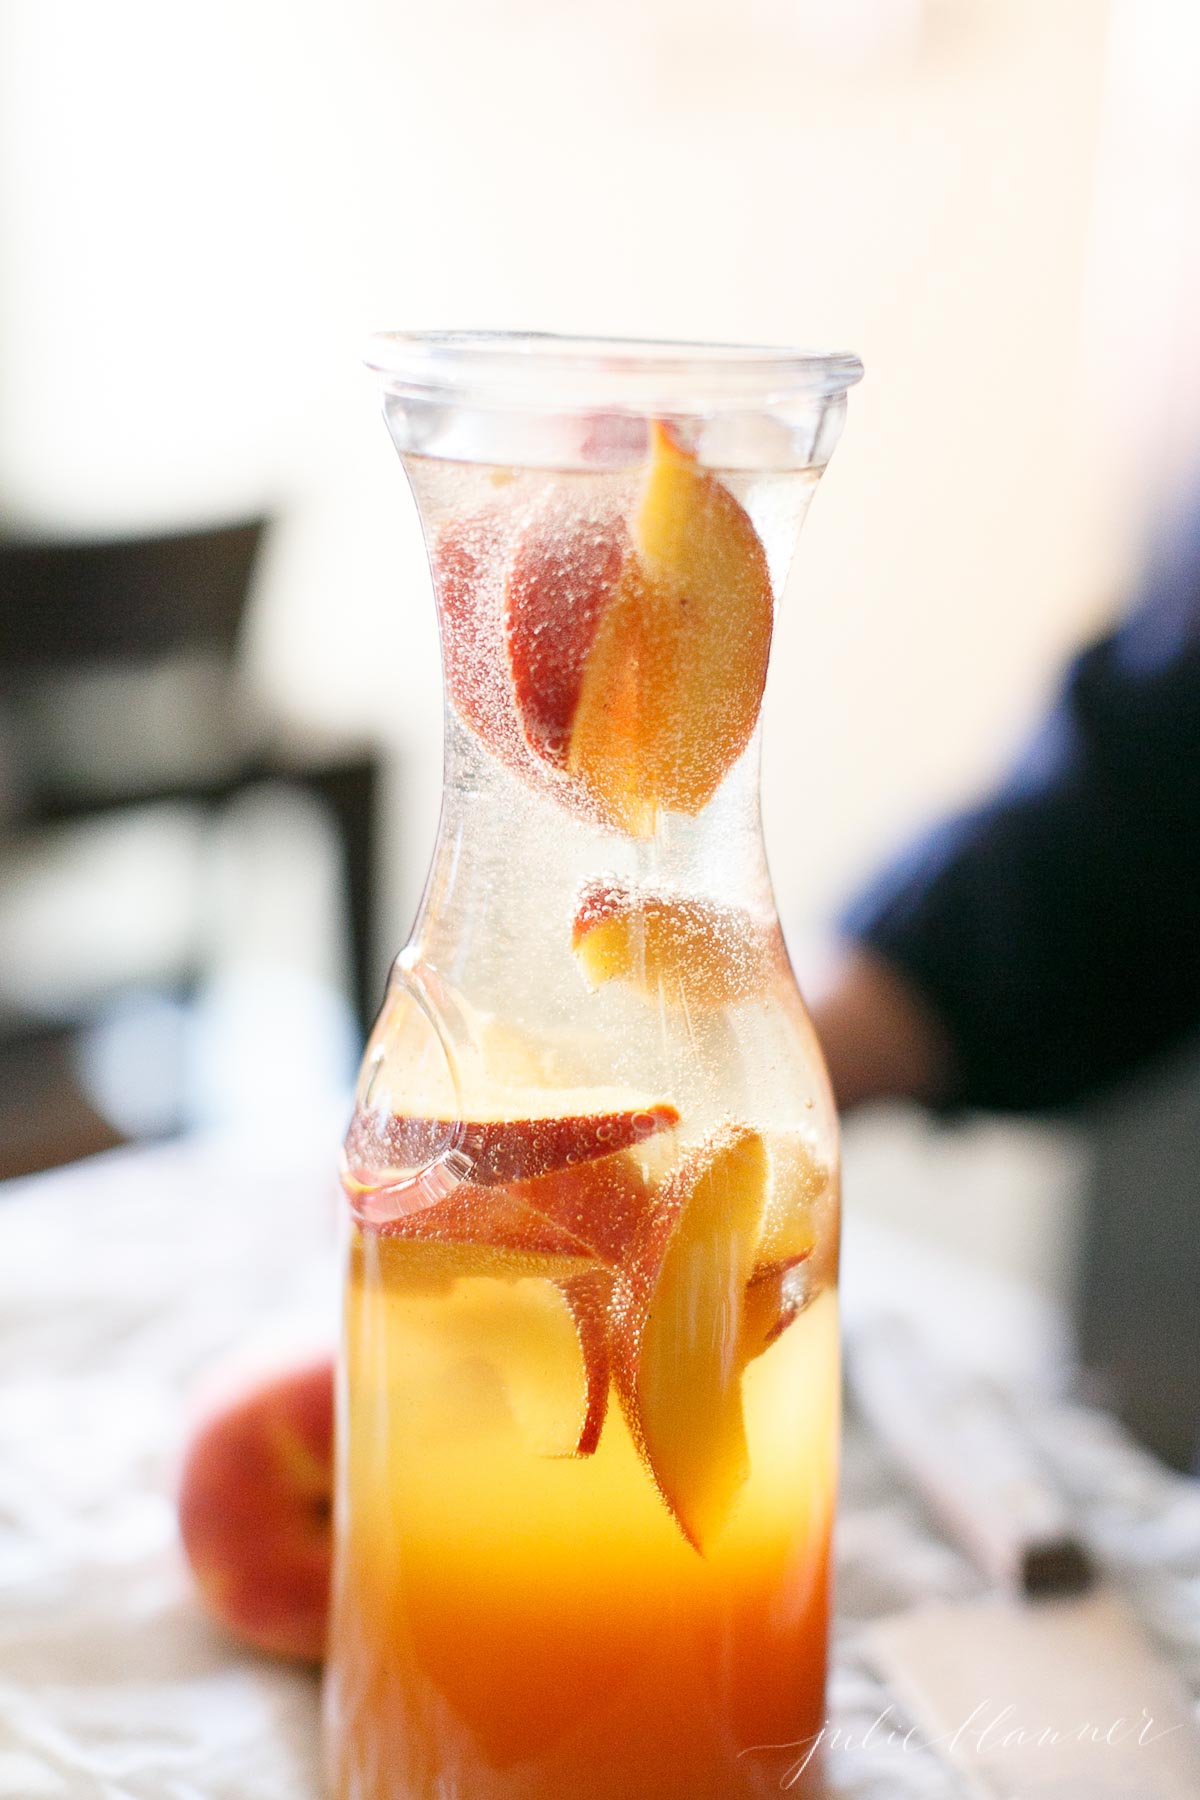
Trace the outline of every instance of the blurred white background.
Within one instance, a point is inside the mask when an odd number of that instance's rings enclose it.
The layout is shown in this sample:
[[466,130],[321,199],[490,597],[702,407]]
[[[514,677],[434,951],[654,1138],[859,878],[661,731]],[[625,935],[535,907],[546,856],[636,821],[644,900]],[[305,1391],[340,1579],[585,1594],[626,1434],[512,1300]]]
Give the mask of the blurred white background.
[[[910,828],[975,789],[1003,760],[1045,695],[1060,656],[1122,599],[1147,519],[1186,461],[1200,416],[1200,234],[1191,227],[1200,199],[1200,18],[1193,0],[618,0],[598,8],[544,1],[220,0],[165,6],[147,0],[7,0],[0,12],[0,504],[11,530],[129,532],[277,509],[283,521],[254,601],[250,664],[263,704],[300,723],[381,736],[397,753],[384,910],[388,943],[402,942],[433,838],[440,766],[440,695],[434,617],[412,512],[357,355],[375,326],[505,326],[821,345],[859,351],[868,373],[805,532],[775,659],[767,718],[766,827],[782,912],[803,975],[840,900]],[[851,1199],[974,1248],[982,1209],[961,1204],[966,1181],[1020,1203],[988,1207],[987,1257],[1055,1285],[1069,1253],[1075,1156],[1058,1132],[992,1126],[947,1139],[912,1118],[859,1126],[850,1157]]]

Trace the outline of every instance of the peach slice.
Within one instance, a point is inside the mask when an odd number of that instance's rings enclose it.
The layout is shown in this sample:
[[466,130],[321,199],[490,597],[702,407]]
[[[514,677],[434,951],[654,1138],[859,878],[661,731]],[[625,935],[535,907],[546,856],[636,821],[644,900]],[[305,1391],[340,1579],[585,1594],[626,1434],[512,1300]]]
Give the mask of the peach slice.
[[504,628],[511,658],[511,676],[516,705],[527,741],[536,754],[560,769],[566,767],[574,720],[589,660],[603,618],[633,579],[628,528],[618,497],[605,496],[589,505],[573,487],[556,484],[544,492],[517,539],[507,577],[504,604]]
[[612,494],[588,507],[579,490],[564,483],[550,490],[517,534],[505,586],[503,622],[517,710],[530,749],[545,762],[565,772],[604,820],[636,836],[652,836],[660,809],[696,813],[706,805],[752,736],[761,703],[773,622],[773,598],[765,554],[750,517],[723,483],[680,446],[666,425],[650,429],[650,454],[639,492],[627,512]]
[[749,1470],[740,1389],[745,1291],[752,1275],[769,1179],[767,1148],[761,1134],[744,1126],[726,1125],[685,1156],[667,1182],[618,1282],[614,1298],[613,1352],[615,1385],[630,1429],[666,1503],[688,1541],[702,1554],[722,1527]]
[[610,1315],[613,1289],[612,1277],[606,1270],[594,1270],[560,1282],[559,1287],[572,1315],[582,1356],[585,1379],[586,1406],[573,1452],[577,1456],[590,1456],[598,1447],[606,1416],[611,1376]]
[[[502,620],[501,598],[515,534],[524,514],[513,504],[495,506],[448,520],[430,541],[430,558],[439,611],[443,669],[447,698],[459,717],[497,760],[537,792],[572,808],[582,797],[548,759],[530,744],[518,706]],[[594,803],[584,809],[596,813]]]
[[499,506],[449,520],[430,542],[430,558],[439,615],[446,694],[461,718],[501,762],[520,771],[530,762],[508,678],[504,637],[494,589],[506,559],[515,521],[512,513]]
[[580,1356],[581,1336],[594,1328],[586,1312],[593,1296],[572,1290],[570,1295],[554,1283],[536,1276],[516,1275],[509,1281],[463,1276],[447,1292],[404,1289],[386,1327],[391,1350],[423,1366],[449,1414],[462,1403],[468,1410],[476,1403],[482,1375],[530,1456],[567,1458],[591,1452],[598,1437],[608,1376],[600,1393],[597,1379]]
[[[824,1216],[824,1206],[834,1193],[830,1170],[819,1161],[804,1133],[776,1131],[767,1134],[770,1177],[755,1265],[745,1295],[741,1348],[744,1363],[762,1354],[800,1314],[813,1290],[817,1251],[832,1240],[832,1221]],[[807,1263],[808,1283],[796,1272]]]
[[797,1258],[791,1263],[760,1263],[756,1265],[745,1292],[739,1350],[739,1357],[743,1366],[765,1352],[798,1316],[801,1309],[801,1293],[794,1281],[789,1281],[792,1271],[804,1258]]
[[[384,1293],[404,1301],[403,1330],[419,1327],[449,1354],[453,1332],[466,1321],[467,1335],[457,1347],[467,1356],[477,1353],[496,1365],[511,1389],[509,1397],[527,1440],[538,1455],[591,1455],[597,1446],[605,1415],[610,1377],[607,1318],[612,1279],[578,1243],[548,1227],[545,1220],[496,1190],[461,1190],[447,1201],[375,1231],[356,1234],[351,1250],[351,1279],[380,1284]],[[514,1308],[531,1322],[536,1344],[512,1378],[516,1329],[507,1315]],[[546,1351],[550,1396],[540,1404],[536,1397],[536,1355]],[[563,1351],[563,1324],[569,1325],[578,1357]],[[555,1358],[548,1357],[548,1335],[558,1332]],[[541,1404],[542,1429],[527,1428]],[[488,1322],[495,1328],[491,1353],[485,1339]]]
[[650,428],[650,457],[632,527],[634,545],[646,585],[637,649],[643,671],[640,730],[655,803],[668,809],[696,814],[706,805],[750,740],[759,716],[773,631],[773,595],[766,555],[751,518],[727,487],[681,446],[668,426],[657,422]]
[[358,1280],[370,1273],[390,1289],[408,1294],[448,1292],[456,1281],[483,1275],[509,1282],[535,1277],[556,1283],[572,1317],[582,1359],[586,1406],[572,1453],[589,1456],[597,1447],[605,1418],[610,1380],[609,1316],[614,1268],[627,1256],[652,1204],[652,1191],[643,1160],[630,1153],[619,1153],[502,1188],[462,1184],[433,1205],[377,1225],[355,1237],[351,1266]]
[[444,1289],[461,1276],[490,1275],[503,1279],[537,1276],[556,1282],[571,1312],[582,1357],[587,1404],[574,1454],[590,1455],[597,1447],[606,1415],[610,1376],[609,1318],[614,1270],[627,1257],[652,1204],[652,1190],[642,1162],[630,1153],[620,1153],[503,1188],[463,1185],[433,1207],[378,1227],[376,1249],[360,1249],[359,1262],[370,1253],[391,1284],[400,1282],[410,1291],[420,1288]]
[[819,1161],[806,1137],[801,1132],[781,1131],[768,1133],[770,1180],[756,1262],[789,1268],[814,1254],[823,1223],[820,1209],[833,1190],[830,1170]]
[[627,1148],[679,1123],[678,1109],[671,1103],[647,1103],[622,1089],[492,1089],[485,1104],[465,1106],[468,1118],[454,1118],[440,1098],[426,1108],[418,1098],[405,1098],[405,1113],[355,1112],[345,1144],[345,1163],[360,1185],[367,1186],[373,1169],[385,1171],[419,1168],[437,1158],[452,1155],[461,1176],[477,1186],[504,1185],[587,1162]]
[[362,1226],[389,1240],[459,1248],[476,1247],[550,1258],[585,1258],[614,1268],[622,1264],[653,1203],[653,1184],[644,1159],[631,1152],[620,1152],[504,1186],[464,1182],[450,1186],[430,1204],[380,1218],[367,1216],[352,1183],[350,1200]]
[[436,1204],[378,1227],[381,1235],[389,1239],[449,1245],[479,1245],[550,1257],[591,1257],[591,1250],[580,1238],[531,1207],[510,1189],[462,1183]]
[[586,504],[572,488],[550,489],[517,537],[506,581],[503,620],[516,710],[529,752],[560,775],[559,797],[610,826],[642,838],[653,834],[657,807],[647,788],[641,748],[640,687],[636,647],[646,590],[630,537],[627,515],[633,494]]
[[646,1160],[633,1152],[623,1152],[547,1174],[537,1179],[512,1183],[505,1192],[528,1208],[543,1222],[543,1229],[571,1239],[611,1269],[623,1265],[654,1204],[652,1176],[647,1173]]
[[551,1287],[542,1282],[521,1284],[518,1290],[531,1317],[536,1310],[542,1331],[532,1340],[526,1321],[513,1321],[512,1336],[498,1359],[519,1431],[532,1454],[551,1457],[587,1457],[596,1451],[604,1422],[610,1378],[607,1351],[607,1277],[591,1273]]
[[757,921],[744,910],[683,893],[635,888],[615,877],[599,877],[585,884],[578,897],[572,931],[572,947],[589,984],[596,988],[614,979],[623,981],[652,996],[663,990],[693,1008],[710,1008],[739,1003],[763,992],[771,975],[773,943],[769,925]]

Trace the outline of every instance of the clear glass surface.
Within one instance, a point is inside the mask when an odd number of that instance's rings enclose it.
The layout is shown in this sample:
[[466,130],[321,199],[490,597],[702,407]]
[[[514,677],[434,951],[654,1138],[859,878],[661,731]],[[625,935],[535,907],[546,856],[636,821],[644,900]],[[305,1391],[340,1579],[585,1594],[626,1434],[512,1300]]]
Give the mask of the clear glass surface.
[[838,1424],[836,1120],[821,1059],[779,933],[758,823],[759,714],[775,609],[803,514],[839,430],[854,359],[735,349],[479,337],[376,339],[371,358],[425,529],[439,612],[447,700],[443,815],[424,900],[367,1050],[343,1164],[350,1219],[340,1388],[334,1615],[325,1700],[330,1792],[342,1800],[728,1799],[773,1794],[822,1719]]

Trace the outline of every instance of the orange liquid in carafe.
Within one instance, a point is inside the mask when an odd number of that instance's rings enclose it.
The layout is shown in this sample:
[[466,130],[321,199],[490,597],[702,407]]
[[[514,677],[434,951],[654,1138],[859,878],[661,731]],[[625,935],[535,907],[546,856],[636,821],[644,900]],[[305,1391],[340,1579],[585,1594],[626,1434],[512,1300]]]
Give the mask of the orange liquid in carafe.
[[607,1800],[725,1800],[773,1793],[820,1726],[824,1702],[829,1550],[838,1427],[838,1345],[834,1293],[822,1292],[744,1372],[742,1387],[750,1470],[726,1526],[700,1556],[664,1506],[623,1417],[611,1410],[594,1456],[553,1455],[554,1412],[579,1382],[579,1343],[544,1294],[547,1280],[470,1275],[419,1285],[390,1281],[369,1237],[353,1245],[345,1321],[349,1419],[341,1476],[347,1528],[335,1615],[333,1706],[339,1719],[333,1791],[347,1800],[515,1800],[567,1795]]

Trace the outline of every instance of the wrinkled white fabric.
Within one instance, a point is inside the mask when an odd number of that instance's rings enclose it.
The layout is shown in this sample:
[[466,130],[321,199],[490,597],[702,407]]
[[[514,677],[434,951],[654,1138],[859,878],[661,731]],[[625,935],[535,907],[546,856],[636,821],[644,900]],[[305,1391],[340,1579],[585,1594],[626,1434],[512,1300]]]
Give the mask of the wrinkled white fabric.
[[[312,1677],[237,1650],[204,1621],[175,1541],[172,1476],[197,1381],[234,1346],[255,1363],[333,1334],[337,1198],[330,1149],[336,1130],[315,1130],[306,1142],[287,1132],[276,1145],[203,1142],[116,1152],[0,1190],[0,1800],[318,1800],[317,1689]],[[844,1800],[961,1800],[962,1786],[927,1750],[898,1752],[888,1734],[869,1730],[891,1701],[855,1652],[862,1622],[927,1596],[977,1592],[978,1582],[959,1556],[938,1538],[853,1421],[848,1429],[839,1540],[839,1625],[830,1699],[833,1785]],[[1042,1397],[1028,1400],[1029,1415],[1103,1554],[1129,1585],[1158,1641],[1200,1691],[1200,1493],[1134,1450],[1110,1422]],[[911,1247],[869,1235],[852,1243],[851,1307],[877,1305],[880,1292],[923,1313],[947,1292],[945,1271]],[[996,1322],[1006,1301],[981,1289],[969,1311]],[[1014,1299],[1009,1341],[1029,1345],[1032,1326]]]

